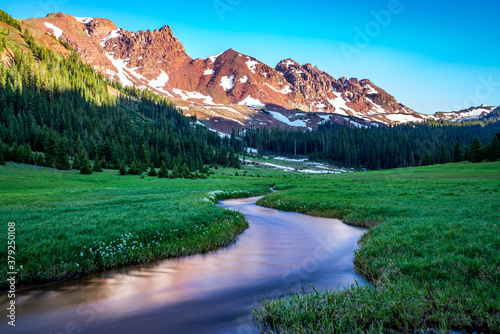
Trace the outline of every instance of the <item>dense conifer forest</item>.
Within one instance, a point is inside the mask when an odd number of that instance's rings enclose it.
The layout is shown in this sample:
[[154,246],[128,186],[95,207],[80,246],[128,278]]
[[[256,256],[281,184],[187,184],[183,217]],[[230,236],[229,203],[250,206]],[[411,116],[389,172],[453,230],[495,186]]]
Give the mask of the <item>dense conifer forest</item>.
[[478,162],[486,159],[493,161],[500,159],[500,155],[498,142],[500,138],[500,108],[484,119],[463,122],[429,121],[422,124],[407,124],[396,126],[383,126],[362,128],[350,127],[340,124],[328,123],[320,125],[317,131],[300,131],[288,129],[253,129],[245,132],[243,141],[245,146],[256,148],[264,152],[286,155],[302,155],[307,156],[312,160],[323,160],[351,167],[373,169],[385,169],[469,160],[473,162]]

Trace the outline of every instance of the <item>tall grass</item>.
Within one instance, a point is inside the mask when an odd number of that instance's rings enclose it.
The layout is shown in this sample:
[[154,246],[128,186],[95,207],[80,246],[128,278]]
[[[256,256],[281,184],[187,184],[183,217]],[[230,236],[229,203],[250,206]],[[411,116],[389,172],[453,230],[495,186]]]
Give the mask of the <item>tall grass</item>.
[[278,184],[274,188],[283,190],[265,197],[259,202],[266,206],[318,215],[340,218],[351,224],[372,227],[362,238],[355,259],[356,268],[373,283],[373,288],[366,286],[356,286],[340,291],[319,292],[307,295],[294,295],[284,299],[267,301],[255,309],[254,315],[264,332],[294,333],[380,333],[449,332],[453,330],[462,332],[500,333],[500,163],[468,164],[462,163],[428,167],[351,174],[329,179],[312,179],[305,183],[297,181]]
[[[63,173],[51,170],[9,164],[0,168],[0,219],[7,234],[7,222],[16,222],[16,261],[19,283],[38,283],[64,279],[123,265],[149,262],[164,258],[177,257],[215,250],[233,243],[241,232],[248,226],[243,215],[214,205],[219,199],[264,194],[270,191],[268,187],[238,179],[222,178],[203,180],[175,180],[152,178],[141,179],[137,176],[117,176],[113,170],[84,177],[76,172]],[[7,260],[0,264],[0,283],[5,286],[7,275]],[[0,258],[7,259],[7,242],[0,249]],[[212,201],[204,201],[208,196]]]

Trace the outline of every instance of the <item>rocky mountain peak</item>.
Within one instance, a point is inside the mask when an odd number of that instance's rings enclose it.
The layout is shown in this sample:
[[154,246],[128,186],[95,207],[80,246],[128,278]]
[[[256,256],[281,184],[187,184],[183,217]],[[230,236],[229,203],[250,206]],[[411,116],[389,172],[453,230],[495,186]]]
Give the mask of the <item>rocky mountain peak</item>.
[[[412,114],[412,120],[424,119],[416,113],[400,104],[390,95],[367,79],[361,80],[343,77],[337,79],[309,63],[302,65],[290,58],[283,59],[273,68],[250,56],[242,54],[231,48],[219,54],[205,58],[192,59],[186,52],[183,45],[174,35],[170,26],[166,25],[158,29],[133,32],[118,28],[112,21],[101,18],[77,18],[61,13],[54,13],[44,18],[27,20],[32,25],[69,43],[85,61],[104,74],[127,85],[135,85],[143,89],[147,88],[187,104],[200,119],[211,120],[217,115],[237,122],[242,125],[255,125],[246,114],[254,114],[263,108],[284,112],[299,109],[303,112],[321,113],[342,118],[352,116],[378,122],[391,123],[398,117],[391,118],[386,114]],[[266,124],[260,114],[258,124]],[[291,124],[303,124],[303,122],[293,120]]]

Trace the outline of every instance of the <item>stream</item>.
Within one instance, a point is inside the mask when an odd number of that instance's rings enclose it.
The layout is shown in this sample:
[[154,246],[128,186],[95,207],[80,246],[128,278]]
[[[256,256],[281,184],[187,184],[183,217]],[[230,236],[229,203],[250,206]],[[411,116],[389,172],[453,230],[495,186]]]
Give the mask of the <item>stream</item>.
[[259,197],[221,201],[220,206],[242,212],[246,217],[250,226],[233,245],[215,252],[176,259],[163,260],[152,264],[133,266],[86,276],[82,278],[24,289],[16,293],[16,327],[7,325],[6,310],[8,300],[5,292],[0,296],[1,314],[0,333],[43,333],[47,334],[80,333],[142,333],[209,333],[226,334],[259,333],[252,321],[253,306],[265,298],[274,298],[304,289],[308,292],[311,284],[318,289],[348,287],[356,281],[364,282],[363,278],[354,271],[353,260],[357,242],[365,230],[347,225],[336,219],[321,218],[260,207],[255,204]]

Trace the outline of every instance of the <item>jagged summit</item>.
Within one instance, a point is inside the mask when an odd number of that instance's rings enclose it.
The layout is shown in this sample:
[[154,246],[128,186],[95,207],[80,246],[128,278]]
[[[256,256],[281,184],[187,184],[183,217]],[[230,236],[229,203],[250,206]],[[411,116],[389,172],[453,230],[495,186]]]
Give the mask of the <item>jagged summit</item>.
[[[62,13],[53,13],[44,18],[28,19],[25,23],[68,43],[76,50],[83,60],[105,75],[119,81],[125,85],[134,85],[143,89],[149,89],[172,98],[184,109],[215,126],[228,121],[234,126],[268,126],[281,125],[306,127],[327,120],[345,120],[349,117],[355,117],[369,122],[392,123],[424,120],[430,116],[420,114],[397,102],[394,97],[367,79],[341,77],[337,79],[312,64],[302,65],[290,58],[282,60],[273,68],[251,56],[243,54],[231,48],[219,54],[205,58],[192,59],[186,52],[183,45],[174,35],[168,24],[158,29],[132,32],[119,28],[109,19],[88,17],[78,18]],[[262,108],[270,111],[265,116],[259,112]]]

